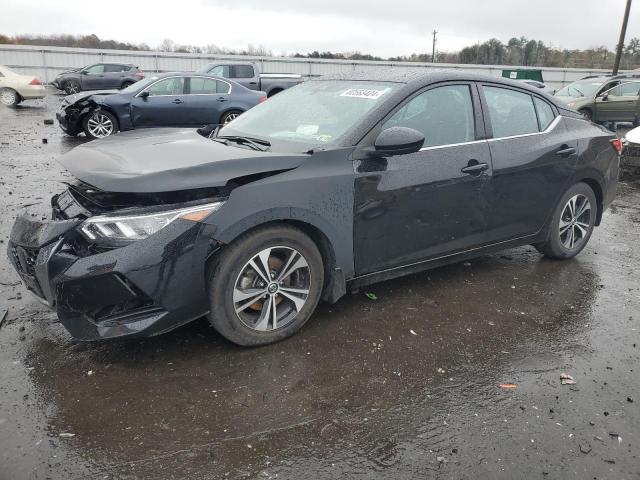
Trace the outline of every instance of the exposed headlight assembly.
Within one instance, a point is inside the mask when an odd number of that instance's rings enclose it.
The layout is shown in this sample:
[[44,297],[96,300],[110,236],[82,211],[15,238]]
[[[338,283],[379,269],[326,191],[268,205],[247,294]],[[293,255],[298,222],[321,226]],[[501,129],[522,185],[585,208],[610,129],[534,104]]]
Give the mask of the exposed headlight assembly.
[[99,243],[108,243],[116,245],[122,245],[146,238],[162,229],[176,220],[181,219],[198,222],[202,220],[220,208],[224,202],[216,202],[186,208],[135,215],[127,215],[99,216],[91,217],[83,222],[80,227],[80,231],[89,241]]

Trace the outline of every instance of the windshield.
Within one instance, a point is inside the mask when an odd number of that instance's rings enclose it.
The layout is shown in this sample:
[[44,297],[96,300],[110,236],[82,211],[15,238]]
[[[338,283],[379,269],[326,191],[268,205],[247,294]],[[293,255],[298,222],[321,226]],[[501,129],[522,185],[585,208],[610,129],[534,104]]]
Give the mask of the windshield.
[[241,136],[267,140],[271,142],[280,140],[297,144],[306,148],[330,144],[347,132],[365,117],[368,112],[390,95],[392,91],[398,88],[397,84],[382,82],[350,81],[308,81],[284,91],[248,111],[223,128],[219,133],[218,137],[231,136]]
[[581,97],[586,97],[594,95],[597,91],[605,82],[599,81],[581,81],[579,82],[575,82],[563,88],[556,93],[555,96],[561,96],[578,98]]
[[121,90],[121,93],[134,93],[140,91],[146,87],[150,84],[158,80],[161,77],[155,76],[151,77],[148,77],[136,82]]

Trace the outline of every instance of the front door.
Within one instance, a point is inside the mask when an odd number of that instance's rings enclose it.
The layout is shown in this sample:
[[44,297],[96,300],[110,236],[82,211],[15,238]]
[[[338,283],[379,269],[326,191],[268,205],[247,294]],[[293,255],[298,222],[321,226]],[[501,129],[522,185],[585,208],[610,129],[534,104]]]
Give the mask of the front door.
[[89,67],[84,70],[80,78],[82,85],[82,89],[85,91],[96,90],[108,88],[108,83],[106,79],[105,80],[104,64],[97,64]]
[[483,139],[479,101],[474,84],[455,83],[433,87],[416,94],[396,110],[373,134],[390,127],[399,126],[412,128],[424,133],[426,140],[422,150],[412,154],[391,156],[384,158],[360,158],[356,160],[354,246],[357,275],[361,275],[465,250],[486,243],[485,233],[487,222],[487,202],[492,170],[488,143]]
[[168,77],[159,80],[145,89],[148,93],[147,97],[139,93],[131,101],[131,118],[135,127],[170,126],[185,126],[190,125],[188,112],[185,106],[186,98],[184,77]]

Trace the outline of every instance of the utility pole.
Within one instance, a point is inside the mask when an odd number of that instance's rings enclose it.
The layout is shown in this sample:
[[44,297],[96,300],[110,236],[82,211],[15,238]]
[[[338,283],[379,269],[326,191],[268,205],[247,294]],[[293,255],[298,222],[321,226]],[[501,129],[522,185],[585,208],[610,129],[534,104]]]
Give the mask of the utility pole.
[[613,75],[617,75],[619,68],[623,49],[630,10],[632,0],[627,0],[626,6],[624,14],[623,21],[618,44],[617,47],[615,60],[613,70]]
[[[435,51],[436,45],[436,36],[438,32],[434,29],[433,34],[432,53],[432,57],[431,62],[434,63],[435,63],[435,57],[436,49]],[[631,0],[629,0],[630,3]]]

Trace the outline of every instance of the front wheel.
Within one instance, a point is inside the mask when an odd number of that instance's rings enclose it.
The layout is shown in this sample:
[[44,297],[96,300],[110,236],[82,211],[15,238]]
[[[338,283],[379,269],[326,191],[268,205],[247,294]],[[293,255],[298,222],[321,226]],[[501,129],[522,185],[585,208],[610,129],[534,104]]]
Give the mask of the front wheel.
[[594,230],[597,211],[597,203],[595,195],[590,186],[581,182],[572,186],[561,198],[550,221],[548,229],[548,238],[546,242],[536,245],[537,249],[546,256],[555,259],[569,259],[577,255],[587,244]]
[[324,279],[323,261],[318,248],[310,238],[297,228],[286,226],[271,226],[257,229],[241,236],[223,250],[210,266],[208,282],[210,305],[209,319],[216,330],[230,341],[243,346],[257,346],[276,342],[292,335],[304,325],[315,309],[320,298]]
[[102,110],[97,110],[87,115],[86,115],[83,121],[83,129],[87,137],[94,139],[107,137],[117,132],[118,130],[118,122],[116,117],[108,111]]
[[4,88],[0,90],[0,101],[3,105],[12,107],[20,103],[20,98],[17,92],[9,88]]
[[239,110],[234,110],[226,112],[220,119],[220,124],[225,125],[229,124],[232,121],[241,115],[243,112]]

